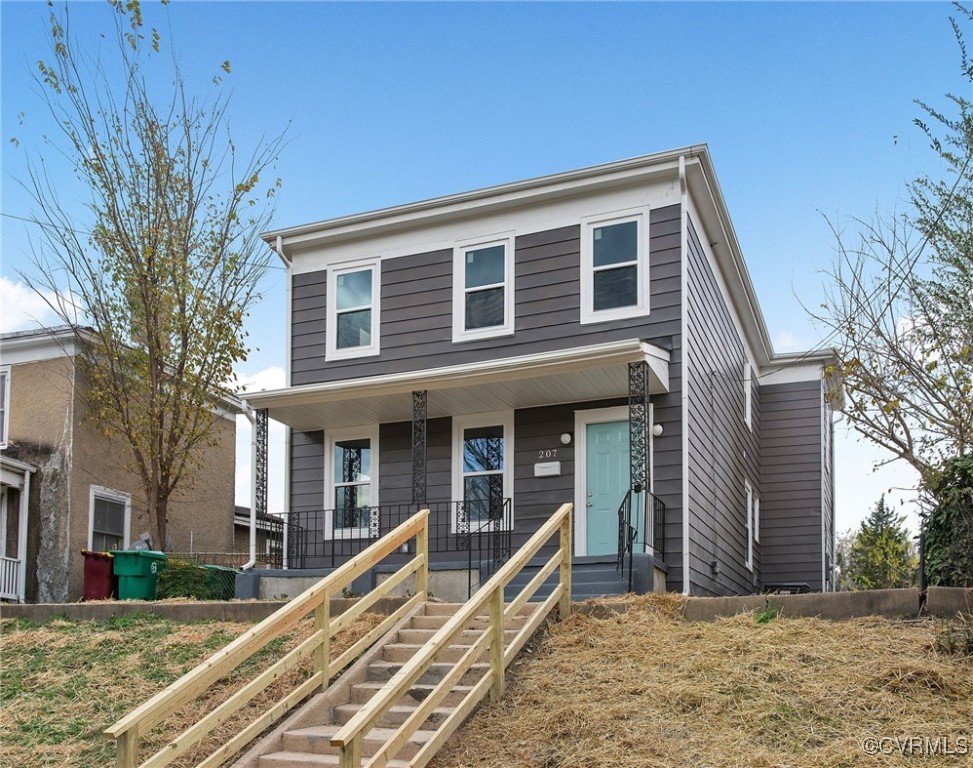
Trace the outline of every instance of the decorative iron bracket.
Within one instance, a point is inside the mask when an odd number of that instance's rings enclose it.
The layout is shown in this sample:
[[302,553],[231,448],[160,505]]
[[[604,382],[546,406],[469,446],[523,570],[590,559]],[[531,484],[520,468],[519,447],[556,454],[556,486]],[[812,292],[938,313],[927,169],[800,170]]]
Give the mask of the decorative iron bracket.
[[413,487],[412,500],[415,505],[425,504],[427,497],[426,456],[427,452],[427,391],[413,391],[412,445],[412,454],[413,466],[412,473]]
[[253,501],[256,515],[258,519],[267,513],[268,449],[268,409],[256,409],[255,414],[255,419],[254,423],[256,448],[255,454],[255,497]]

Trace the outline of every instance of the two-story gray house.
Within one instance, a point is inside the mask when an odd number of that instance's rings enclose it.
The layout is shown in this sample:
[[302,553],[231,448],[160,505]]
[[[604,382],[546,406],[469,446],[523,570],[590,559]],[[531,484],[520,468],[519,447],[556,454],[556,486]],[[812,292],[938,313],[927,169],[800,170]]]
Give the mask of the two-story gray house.
[[[437,557],[448,562],[519,544],[562,502],[574,502],[575,551],[580,563],[629,557],[627,547],[655,564],[653,588],[702,595],[747,593],[785,584],[830,590],[833,543],[832,409],[824,371],[833,353],[776,354],[773,348],[705,145],[686,148],[266,233],[265,237],[288,267],[287,388],[248,395],[252,407],[289,427],[286,503],[291,524],[288,553],[292,566],[328,566],[420,505],[433,509]],[[489,543],[470,545],[487,530]]]

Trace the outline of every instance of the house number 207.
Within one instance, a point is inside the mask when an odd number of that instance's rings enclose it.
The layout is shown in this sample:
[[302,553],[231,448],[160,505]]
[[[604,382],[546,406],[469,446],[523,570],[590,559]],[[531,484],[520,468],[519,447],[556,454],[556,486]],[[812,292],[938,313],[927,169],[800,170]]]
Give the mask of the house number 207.
[[557,459],[558,449],[549,449],[545,450],[538,450],[538,460],[550,459]]

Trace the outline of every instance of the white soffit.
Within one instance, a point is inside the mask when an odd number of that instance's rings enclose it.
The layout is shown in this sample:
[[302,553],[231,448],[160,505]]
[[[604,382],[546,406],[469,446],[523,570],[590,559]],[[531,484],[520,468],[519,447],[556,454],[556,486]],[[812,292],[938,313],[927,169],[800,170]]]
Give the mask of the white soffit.
[[668,351],[636,339],[593,346],[450,367],[295,387],[245,395],[252,408],[267,408],[272,419],[304,431],[317,429],[412,420],[412,391],[429,391],[427,415],[431,418],[460,414],[495,411],[628,396],[627,363],[644,361],[648,363],[650,390],[653,394],[668,391]]

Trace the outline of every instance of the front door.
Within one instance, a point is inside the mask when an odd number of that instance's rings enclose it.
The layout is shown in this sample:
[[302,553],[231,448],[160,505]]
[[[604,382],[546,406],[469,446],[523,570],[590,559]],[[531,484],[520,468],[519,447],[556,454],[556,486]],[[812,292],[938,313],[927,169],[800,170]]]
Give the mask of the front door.
[[627,420],[585,424],[586,464],[585,480],[586,542],[584,554],[589,555],[613,554],[617,552],[618,532],[618,510],[630,485],[629,424]]

